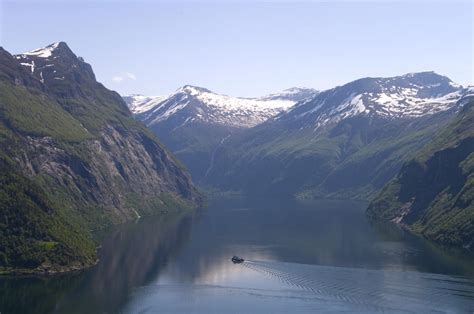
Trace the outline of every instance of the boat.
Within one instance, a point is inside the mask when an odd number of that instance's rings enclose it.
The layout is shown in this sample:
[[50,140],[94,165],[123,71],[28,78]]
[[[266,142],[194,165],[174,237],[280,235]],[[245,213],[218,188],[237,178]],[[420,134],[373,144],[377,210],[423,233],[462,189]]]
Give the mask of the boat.
[[232,259],[231,259],[234,264],[241,263],[245,262],[243,261],[245,260],[241,257],[237,256],[233,256]]

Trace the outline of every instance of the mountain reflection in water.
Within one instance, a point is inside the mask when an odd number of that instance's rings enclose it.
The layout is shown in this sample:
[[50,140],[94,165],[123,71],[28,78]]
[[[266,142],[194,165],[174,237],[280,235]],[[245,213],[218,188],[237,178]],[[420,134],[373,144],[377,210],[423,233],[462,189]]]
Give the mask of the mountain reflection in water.
[[[398,311],[419,312],[434,311],[469,312],[474,310],[474,258],[463,253],[443,250],[390,224],[372,224],[367,221],[364,211],[366,203],[348,201],[322,200],[303,202],[292,200],[224,198],[213,200],[207,209],[177,216],[143,218],[135,223],[118,226],[108,231],[102,241],[101,260],[97,266],[79,273],[49,278],[0,279],[0,313],[175,313],[270,312],[274,313],[301,312],[356,311],[361,312]],[[233,264],[229,259],[234,255],[242,256],[247,261],[242,264]]]

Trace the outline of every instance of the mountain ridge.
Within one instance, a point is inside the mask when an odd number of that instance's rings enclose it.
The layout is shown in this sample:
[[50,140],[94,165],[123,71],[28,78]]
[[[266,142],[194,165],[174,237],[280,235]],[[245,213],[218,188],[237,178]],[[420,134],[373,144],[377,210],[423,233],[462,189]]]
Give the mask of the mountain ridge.
[[462,94],[463,87],[454,83],[446,77],[429,70],[429,72],[411,73],[399,76],[386,78],[376,77],[370,77],[362,78],[334,88],[323,91],[314,98],[297,104],[286,113],[275,118],[289,121],[313,118],[315,129],[328,123],[336,123],[342,119],[364,114],[389,118],[417,117],[438,112],[449,109],[449,104],[453,104]]
[[[257,126],[230,138],[220,150],[215,164],[203,183],[213,188],[220,187],[224,190],[235,190],[250,193],[281,194],[302,197],[325,197],[367,199],[397,173],[405,159],[431,139],[436,129],[444,125],[458,110],[456,102],[466,90],[445,77],[433,72],[424,72],[389,78],[364,78],[321,92],[314,97],[300,102],[287,111],[276,116]],[[391,94],[391,103],[377,101],[382,94]],[[412,111],[403,110],[398,114],[399,108],[420,109]]]
[[[125,100],[137,119],[145,123],[177,156],[188,168],[195,182],[202,182],[213,162],[216,150],[230,137],[254,126],[262,123],[293,105],[298,97],[305,98],[309,95],[317,94],[317,90],[309,89],[288,90],[268,97],[272,99],[231,97],[214,93],[208,89],[189,85],[185,85],[166,97],[147,98],[146,96],[123,96]],[[138,105],[137,101],[144,101]]]
[[91,66],[73,53],[65,43],[61,42],[27,53],[13,56],[2,48],[0,52],[0,174],[0,207],[4,213],[0,218],[0,272],[52,273],[84,268],[97,262],[96,246],[89,232],[114,224],[133,220],[140,216],[156,214],[196,207],[202,205],[202,197],[193,185],[189,175],[175,158],[142,123],[134,120],[125,103],[117,93],[109,90],[96,80]]
[[[317,90],[305,88],[293,88],[285,90],[280,93],[271,94],[266,96],[250,98],[240,97],[233,97],[215,93],[206,88],[189,85],[185,85],[168,96],[155,96],[129,95],[123,96],[132,112],[139,115],[148,126],[166,119],[169,115],[174,114],[188,106],[193,106],[199,108],[198,112],[189,118],[199,120],[206,123],[218,124],[231,127],[238,127],[245,128],[252,127],[281,112],[286,110],[296,103],[297,101],[317,94]],[[167,108],[173,112],[165,111],[158,111],[163,108]],[[226,120],[226,115],[234,116]],[[203,118],[203,113],[208,114]],[[183,102],[188,102],[183,105]]]

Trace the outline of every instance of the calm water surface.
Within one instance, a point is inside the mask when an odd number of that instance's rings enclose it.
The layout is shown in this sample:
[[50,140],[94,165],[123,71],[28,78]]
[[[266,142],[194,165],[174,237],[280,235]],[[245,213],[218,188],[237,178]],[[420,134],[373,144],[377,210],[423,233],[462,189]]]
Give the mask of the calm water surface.
[[[98,266],[78,274],[45,279],[0,279],[0,313],[11,313],[243,313],[264,312],[268,313],[325,312],[423,312],[474,313],[474,258],[455,252],[444,251],[391,225],[370,225],[364,215],[365,203],[325,200],[308,202],[234,199],[220,199],[212,202],[208,209],[186,215],[149,218],[115,228],[106,235],[102,245],[101,260]],[[232,255],[244,256],[246,263],[234,265],[229,261]]]

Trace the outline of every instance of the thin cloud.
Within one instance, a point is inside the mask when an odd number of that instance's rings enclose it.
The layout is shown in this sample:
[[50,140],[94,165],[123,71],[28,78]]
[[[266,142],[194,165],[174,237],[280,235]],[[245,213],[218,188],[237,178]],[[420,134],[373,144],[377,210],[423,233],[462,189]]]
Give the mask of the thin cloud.
[[126,80],[136,80],[136,75],[132,73],[128,72],[124,72],[119,75],[112,77],[112,81],[118,83],[122,82]]

